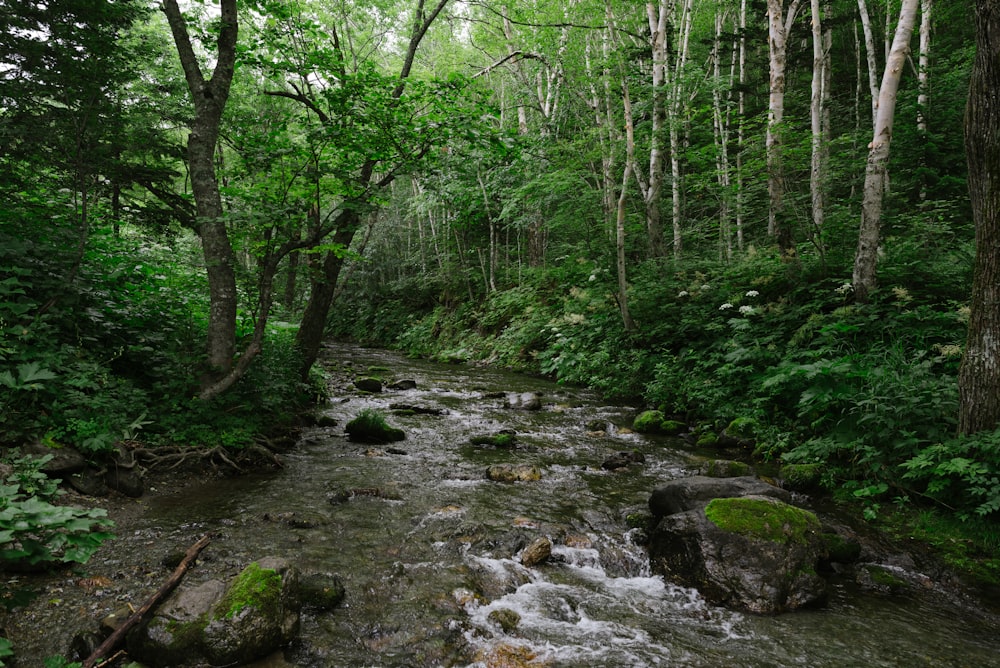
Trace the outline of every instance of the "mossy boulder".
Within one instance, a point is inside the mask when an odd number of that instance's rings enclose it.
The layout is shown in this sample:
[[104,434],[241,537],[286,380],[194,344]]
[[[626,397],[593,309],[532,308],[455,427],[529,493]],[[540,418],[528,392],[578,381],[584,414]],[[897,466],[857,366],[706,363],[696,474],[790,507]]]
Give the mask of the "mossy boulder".
[[817,573],[817,567],[826,554],[818,519],[812,513],[768,496],[746,496],[713,499],[704,506],[662,517],[650,535],[649,552],[653,570],[680,584],[697,588],[710,602],[746,611],[767,614],[793,610],[820,602],[826,598],[827,584]]
[[700,448],[709,448],[719,446],[719,439],[716,433],[711,431],[703,431],[697,437],[695,445]]
[[747,417],[739,417],[731,421],[719,435],[719,439],[722,445],[729,447],[733,446],[746,447],[753,447],[761,428],[759,423],[756,419]]
[[660,424],[660,433],[671,436],[679,435],[687,431],[688,427],[686,423],[678,420],[666,419]]
[[283,559],[269,558],[252,563],[228,583],[211,580],[195,587],[182,587],[169,598],[149,621],[132,630],[127,637],[127,646],[130,656],[154,668],[198,664],[219,665],[241,665],[269,655],[294,639],[298,631],[300,602],[297,571]]
[[632,427],[633,430],[640,433],[655,434],[662,433],[662,426],[665,419],[664,412],[657,410],[648,410],[641,413],[634,419]]
[[390,426],[379,412],[369,409],[365,409],[345,426],[345,430],[351,440],[359,442],[379,444],[405,440],[405,433],[400,429]]
[[820,487],[821,479],[823,471],[822,465],[818,464],[787,464],[782,466],[779,475],[782,480],[785,487],[795,491],[811,491]]
[[720,459],[714,459],[706,461],[700,468],[701,472],[704,476],[716,478],[729,478],[745,476],[751,474],[751,469],[749,465],[745,463],[737,461]]
[[707,504],[704,511],[707,519],[724,531],[735,533],[756,540],[779,543],[791,542],[804,544],[818,537],[821,527],[818,519],[812,512],[766,497],[752,497],[743,497],[714,499]]

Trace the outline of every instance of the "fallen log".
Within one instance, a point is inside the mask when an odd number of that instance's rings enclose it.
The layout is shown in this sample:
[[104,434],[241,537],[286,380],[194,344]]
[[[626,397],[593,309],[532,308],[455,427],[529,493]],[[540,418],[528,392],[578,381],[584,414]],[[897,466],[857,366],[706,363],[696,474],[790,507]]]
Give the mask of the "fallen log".
[[155,593],[111,634],[82,664],[82,668],[93,668],[98,660],[110,653],[123,641],[128,631],[142,620],[145,615],[149,612],[177,586],[192,563],[198,555],[210,542],[210,536],[206,534],[186,550],[184,557],[171,575]]

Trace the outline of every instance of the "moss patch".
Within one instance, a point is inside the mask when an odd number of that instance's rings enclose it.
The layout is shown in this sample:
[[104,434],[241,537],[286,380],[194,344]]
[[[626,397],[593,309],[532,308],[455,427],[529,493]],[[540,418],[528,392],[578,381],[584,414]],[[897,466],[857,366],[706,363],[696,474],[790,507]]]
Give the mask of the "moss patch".
[[781,467],[780,476],[785,481],[785,486],[789,489],[801,491],[809,490],[819,487],[823,470],[821,465],[817,464],[788,464]]
[[403,440],[405,436],[404,432],[400,429],[390,426],[379,412],[371,409],[365,409],[354,419],[347,423],[345,429],[351,440],[368,443],[385,443]]
[[809,535],[820,531],[820,524],[818,519],[813,513],[781,502],[768,500],[761,498],[739,497],[714,499],[705,508],[706,517],[720,529],[753,538],[782,544],[792,542],[806,545]]
[[252,607],[262,610],[272,609],[279,604],[282,586],[282,577],[276,570],[261,568],[257,562],[252,562],[238,575],[217,607],[213,616],[217,619],[231,619],[248,607]]
[[649,410],[641,413],[636,417],[633,423],[633,428],[636,432],[643,433],[661,433],[662,427],[665,417],[662,411],[656,410]]

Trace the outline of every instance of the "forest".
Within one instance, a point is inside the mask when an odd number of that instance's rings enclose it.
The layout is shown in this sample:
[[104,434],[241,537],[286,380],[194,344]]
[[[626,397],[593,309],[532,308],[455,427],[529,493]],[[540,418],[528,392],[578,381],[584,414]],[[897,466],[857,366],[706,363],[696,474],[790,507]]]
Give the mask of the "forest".
[[[875,522],[898,522],[987,578],[1000,578],[996,517],[1000,507],[1000,369],[995,360],[997,260],[976,252],[996,248],[996,187],[987,176],[996,166],[999,121],[988,99],[1000,69],[996,52],[977,57],[976,41],[998,28],[995,3],[952,0],[661,0],[655,1],[353,0],[162,0],[0,0],[0,445],[4,449],[0,542],[13,540],[19,511],[41,522],[46,485],[22,445],[72,446],[95,459],[126,443],[168,463],[190,456],[220,467],[253,459],[255,443],[293,428],[300,413],[325,396],[322,342],[334,336],[450,362],[493,365],[587,387],[684,424],[701,447],[735,430],[754,437],[746,458],[796,469]],[[2,560],[63,558],[41,545],[36,553],[4,548]],[[99,532],[74,539],[81,559],[101,541]],[[99,517],[58,519],[100,529]]]

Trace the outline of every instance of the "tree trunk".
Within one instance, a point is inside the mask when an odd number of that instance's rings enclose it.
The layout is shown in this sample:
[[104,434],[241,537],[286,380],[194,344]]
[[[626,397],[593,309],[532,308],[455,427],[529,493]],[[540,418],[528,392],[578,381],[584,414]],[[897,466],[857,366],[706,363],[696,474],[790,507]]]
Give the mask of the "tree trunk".
[[995,0],[976,0],[977,53],[973,67],[965,119],[965,145],[967,153],[969,189],[976,231],[976,257],[972,291],[970,323],[965,352],[959,374],[959,433],[966,434],[995,429],[1000,423],[1000,179],[1000,110],[996,93],[1000,88],[1000,7]]
[[[302,358],[301,375],[303,379],[307,378],[310,369],[318,357],[323,339],[329,312],[332,305],[338,279],[344,263],[344,254],[334,251],[327,251],[321,271],[311,282],[310,297],[304,310],[299,329],[296,336],[296,346]],[[349,209],[342,214],[331,242],[347,249],[350,245],[359,226],[360,217],[356,210]]]
[[879,87],[878,80],[878,70],[874,37],[869,14],[865,0],[858,0],[858,6],[863,30],[866,55],[871,106],[872,113],[871,117],[873,130],[878,113]]
[[785,188],[783,166],[783,125],[786,63],[787,59],[787,40],[801,0],[793,0],[786,13],[782,0],[767,0],[769,32],[769,111],[766,138],[766,159],[768,176],[769,208],[769,233],[775,237],[781,256],[787,260],[795,257],[794,237],[784,209]]
[[208,372],[202,380],[203,389],[231,371],[235,350],[237,296],[233,253],[223,217],[223,207],[214,165],[214,157],[222,115],[228,98],[235,65],[238,24],[235,0],[221,0],[221,27],[217,44],[216,63],[211,79],[205,80],[189,37],[185,21],[176,0],[163,0],[162,7],[170,26],[195,110],[188,139],[188,158],[192,189],[198,218],[196,230],[201,238],[209,285],[210,307],[207,337],[207,356]]
[[824,194],[825,167],[824,160],[823,112],[825,72],[826,61],[823,45],[823,33],[821,19],[820,0],[811,0],[813,55],[813,70],[812,74],[810,114],[811,124],[811,161],[810,184],[813,232],[818,241],[824,222],[825,207]]
[[[921,145],[926,147],[927,123],[926,115],[928,110],[930,85],[929,78],[931,37],[933,0],[921,0],[921,21],[919,30],[920,40],[919,44],[918,71],[917,124],[918,136],[921,140]],[[925,178],[921,177],[919,197],[922,202],[926,199],[926,185]],[[926,152],[921,152],[921,166],[926,166]]]
[[880,241],[881,215],[886,183],[886,167],[890,153],[890,147],[897,93],[902,73],[909,50],[909,43],[914,27],[919,0],[904,0],[900,10],[900,17],[883,76],[879,93],[878,108],[873,139],[870,145],[863,193],[862,216],[853,274],[853,286],[857,303],[866,303],[876,284],[877,252]]

